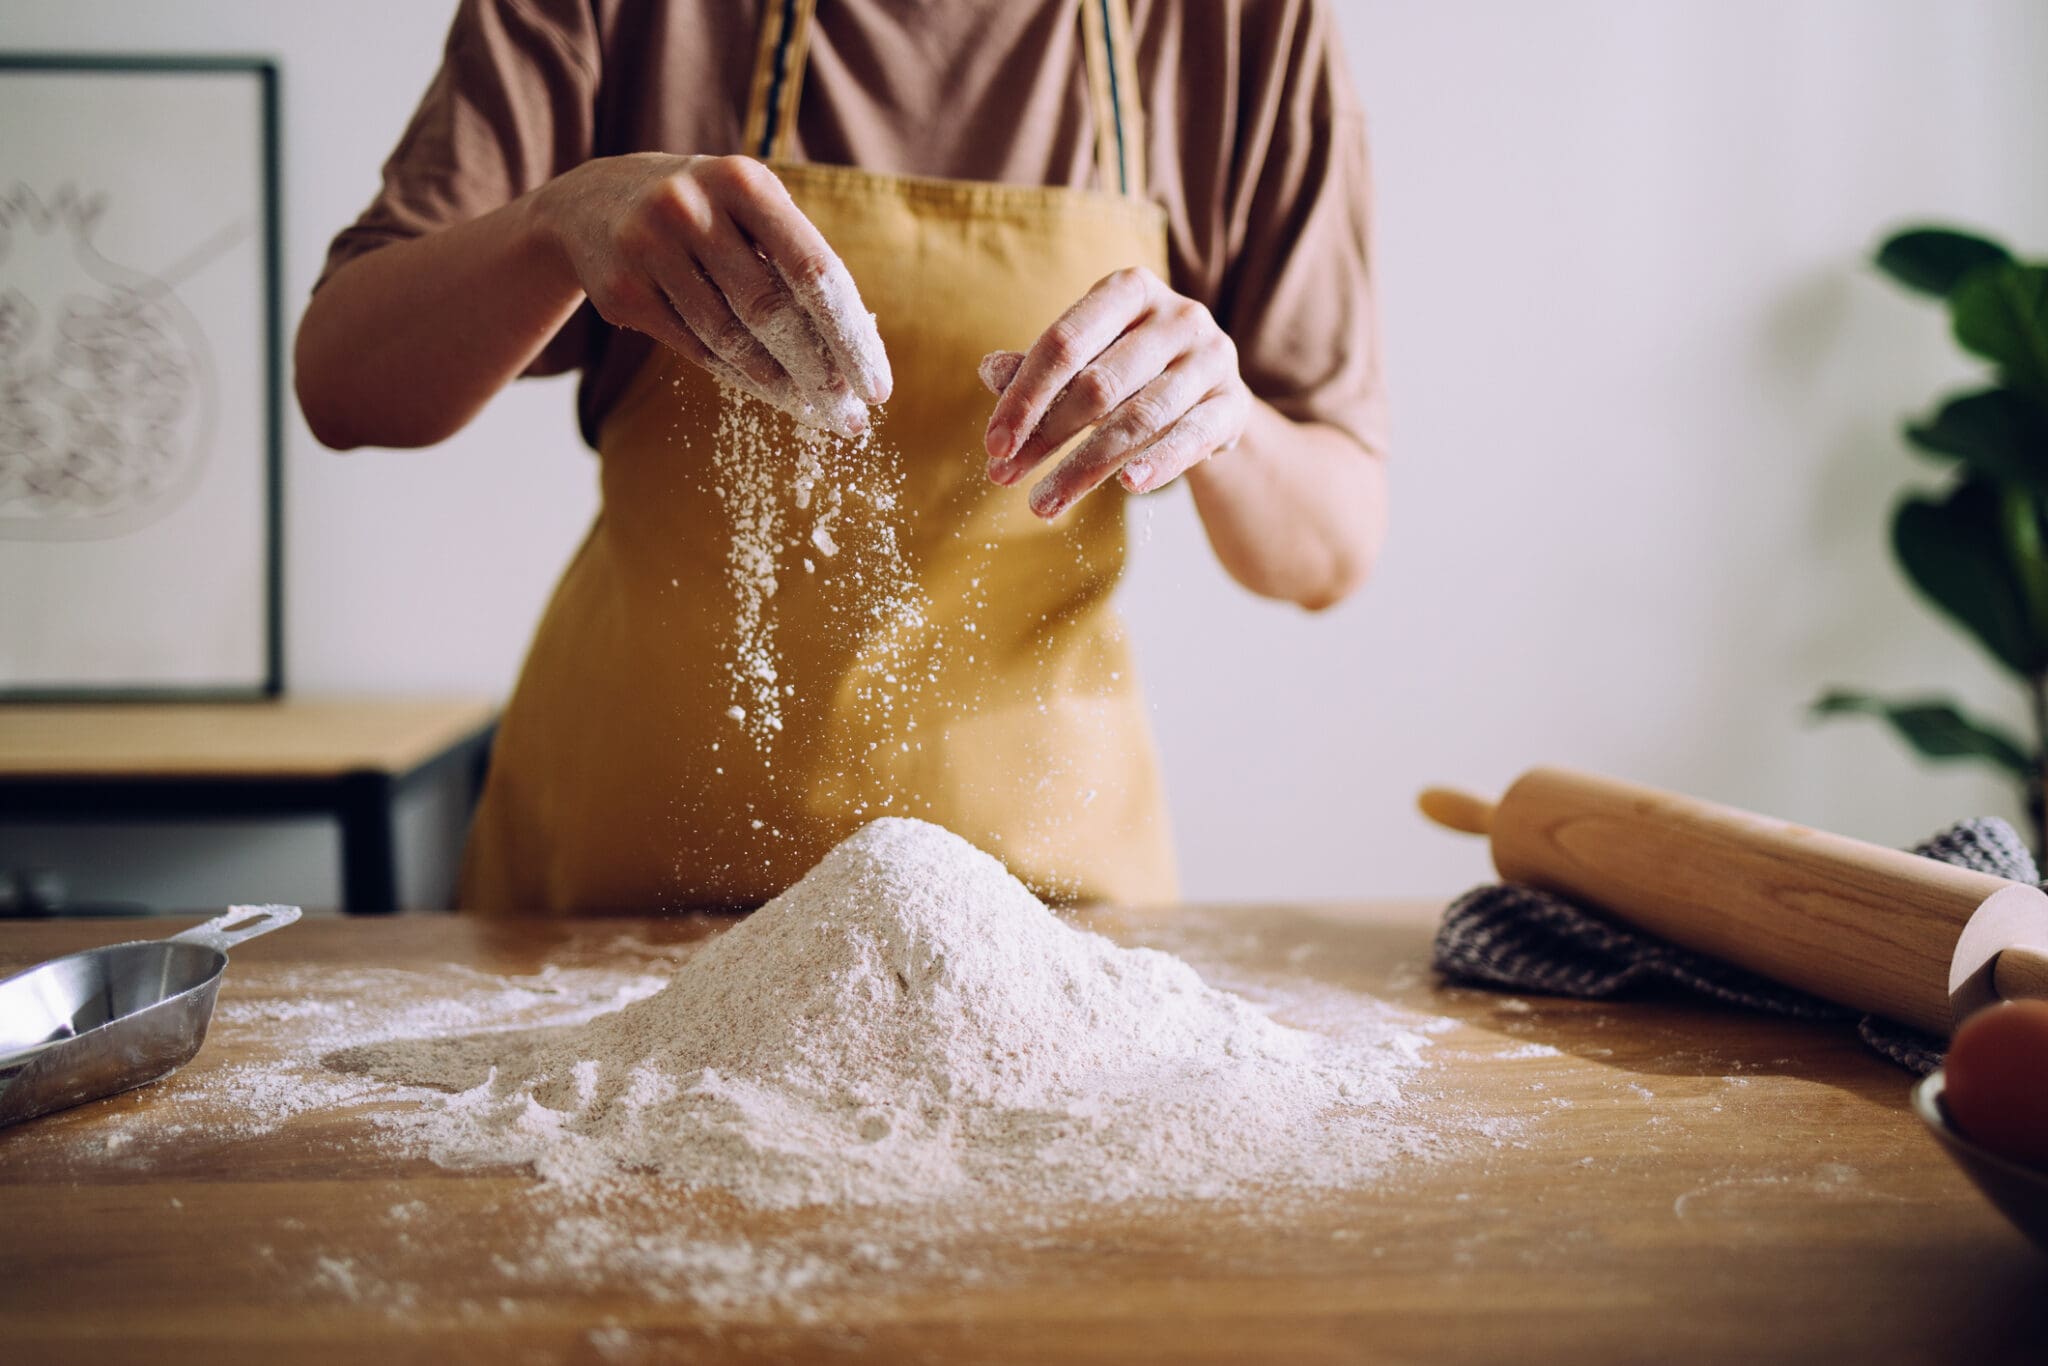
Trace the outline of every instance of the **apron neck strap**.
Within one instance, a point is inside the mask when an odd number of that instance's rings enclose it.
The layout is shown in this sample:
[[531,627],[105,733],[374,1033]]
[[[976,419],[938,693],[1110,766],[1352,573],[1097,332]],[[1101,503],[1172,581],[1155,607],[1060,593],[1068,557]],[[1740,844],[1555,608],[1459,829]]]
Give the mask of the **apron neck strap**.
[[[1090,96],[1095,115],[1097,172],[1104,187],[1138,199],[1145,195],[1144,140],[1133,46],[1126,0],[1078,0]],[[788,160],[807,61],[809,39],[817,0],[766,0],[743,135],[745,152],[765,160]]]
[[1084,45],[1097,131],[1097,170],[1101,185],[1133,198],[1144,198],[1145,183],[1143,122],[1133,43],[1126,0],[1080,0]]
[[743,136],[743,152],[763,160],[787,160],[808,56],[808,44],[816,0],[765,0]]

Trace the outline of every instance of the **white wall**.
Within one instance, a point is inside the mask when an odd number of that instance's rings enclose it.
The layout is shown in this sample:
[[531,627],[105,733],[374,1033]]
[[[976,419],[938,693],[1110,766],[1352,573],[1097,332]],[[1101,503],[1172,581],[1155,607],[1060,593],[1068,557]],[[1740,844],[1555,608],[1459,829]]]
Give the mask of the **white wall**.
[[[1889,289],[1864,264],[1884,228],[1930,214],[1987,227],[2040,254],[2048,241],[2048,9],[2033,0],[1545,0],[1355,0],[1338,8],[1376,140],[1381,276],[1396,420],[1395,531],[1380,577],[1360,600],[1316,619],[1246,599],[1209,562],[1184,497],[1154,500],[1127,600],[1157,708],[1190,895],[1212,899],[1448,893],[1484,874],[1481,853],[1410,816],[1412,791],[1441,779],[1494,788],[1540,760],[1605,769],[1900,843],[1962,813],[2010,810],[2003,788],[1970,772],[1922,770],[1870,724],[1805,725],[1802,707],[1827,682],[1952,690],[2017,723],[2016,701],[1979,657],[1913,601],[1884,553],[1885,509],[1918,468],[1892,434],[1897,420],[1963,374],[1934,311]],[[301,690],[505,690],[539,607],[592,508],[593,465],[574,434],[566,383],[523,385],[442,450],[331,456],[292,421],[287,452],[288,677]],[[11,48],[263,51],[285,62],[287,287],[295,306],[315,275],[328,235],[356,211],[437,58],[448,0],[286,6],[251,0],[0,0],[0,43]],[[245,833],[133,850],[0,830],[0,868],[62,856],[81,891],[175,904],[235,896],[333,900],[320,841]],[[262,868],[262,889],[232,880]]]

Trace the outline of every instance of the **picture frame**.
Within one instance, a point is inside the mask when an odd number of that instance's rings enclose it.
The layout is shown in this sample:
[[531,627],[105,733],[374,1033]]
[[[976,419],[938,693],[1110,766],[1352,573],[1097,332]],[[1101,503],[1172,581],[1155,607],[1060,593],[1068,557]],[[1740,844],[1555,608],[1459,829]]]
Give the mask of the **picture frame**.
[[0,701],[215,700],[273,698],[283,691],[281,534],[282,354],[278,63],[264,56],[0,53],[0,259]]

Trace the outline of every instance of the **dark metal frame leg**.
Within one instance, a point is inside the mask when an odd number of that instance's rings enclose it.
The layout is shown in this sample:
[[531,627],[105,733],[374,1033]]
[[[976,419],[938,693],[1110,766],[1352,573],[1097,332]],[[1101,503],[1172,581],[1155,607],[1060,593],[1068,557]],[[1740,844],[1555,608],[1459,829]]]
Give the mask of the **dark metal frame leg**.
[[348,775],[341,784],[339,811],[342,846],[342,901],[344,911],[351,914],[396,912],[399,908],[399,898],[394,801],[398,784],[388,775],[380,772],[362,772]]

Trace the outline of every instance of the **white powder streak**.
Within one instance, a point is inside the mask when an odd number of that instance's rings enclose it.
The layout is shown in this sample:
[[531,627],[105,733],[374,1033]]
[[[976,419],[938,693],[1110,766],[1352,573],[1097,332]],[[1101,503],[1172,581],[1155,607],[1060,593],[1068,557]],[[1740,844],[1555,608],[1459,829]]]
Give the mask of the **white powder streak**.
[[863,506],[856,513],[862,539],[860,556],[837,578],[829,608],[850,638],[863,641],[862,664],[873,672],[884,673],[925,621],[925,599],[903,555],[896,522],[903,476],[898,454],[869,434],[850,440],[801,429],[793,437],[758,404],[730,386],[723,386],[710,475],[730,531],[726,575],[733,602],[732,696],[726,715],[765,751],[784,726],[784,702],[792,685],[784,677],[775,602],[786,566],[817,575],[820,557],[831,562],[841,551],[838,528],[851,500]]

